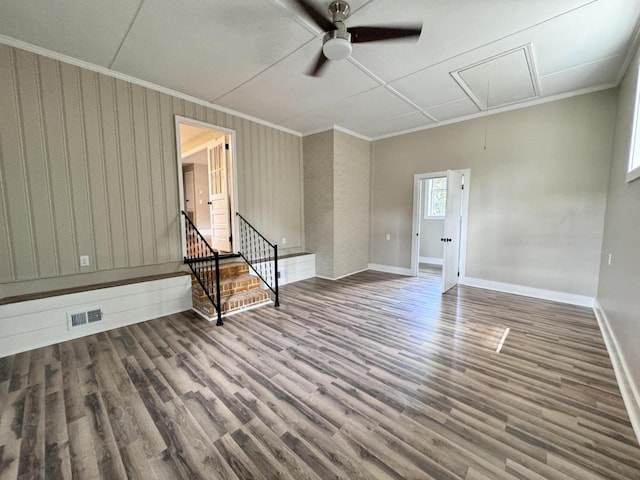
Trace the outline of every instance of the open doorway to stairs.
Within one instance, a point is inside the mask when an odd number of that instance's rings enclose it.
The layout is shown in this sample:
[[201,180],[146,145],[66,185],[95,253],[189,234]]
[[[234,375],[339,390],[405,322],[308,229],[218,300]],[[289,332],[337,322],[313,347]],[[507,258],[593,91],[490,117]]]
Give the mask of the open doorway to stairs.
[[[235,214],[236,210],[235,193],[237,189],[235,170],[235,132],[231,130],[184,117],[176,116],[175,121],[178,158],[178,167],[180,207],[187,215],[210,246],[222,255],[234,253]],[[184,219],[181,214],[183,255],[186,256],[187,243]]]
[[411,267],[412,275],[417,276],[421,271],[429,275],[442,275],[442,294],[458,284],[459,279],[464,276],[466,259],[467,219],[468,215],[470,184],[470,169],[419,174],[414,175],[413,231],[412,240]]

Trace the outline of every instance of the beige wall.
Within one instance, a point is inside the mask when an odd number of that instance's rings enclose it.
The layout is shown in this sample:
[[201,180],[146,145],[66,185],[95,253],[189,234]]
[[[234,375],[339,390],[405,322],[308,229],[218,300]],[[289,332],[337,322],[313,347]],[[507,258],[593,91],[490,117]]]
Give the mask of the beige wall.
[[308,136],[303,138],[304,180],[304,198],[306,250],[316,254],[316,275],[333,279],[334,227],[334,205],[333,184],[334,174],[333,157],[334,153],[333,140],[334,131],[333,130]]
[[[586,296],[595,296],[598,277],[608,174],[615,114],[616,90],[608,90],[441,127],[376,141],[373,145],[372,263],[410,268],[413,174],[467,168],[471,168],[471,176],[466,275],[470,277]],[[483,148],[486,127],[488,148]],[[391,234],[391,241],[384,240],[387,233]]]
[[303,138],[304,166],[304,198],[306,245],[308,251],[316,254],[316,275],[328,278],[338,278],[367,268],[369,256],[369,209],[370,187],[370,142],[352,136],[336,130],[332,130],[308,136]]
[[[174,117],[179,115],[235,130],[238,183],[238,209],[272,241],[287,237],[285,253],[303,250],[301,160],[301,138],[293,135],[142,87],[0,44],[0,176],[1,180],[0,237],[0,297],[9,296],[181,269],[181,244]],[[91,267],[79,267],[79,255],[90,255]]]
[[[625,179],[627,168],[633,118],[633,108],[638,64],[640,60],[640,53],[637,52],[619,89],[618,107],[606,213],[602,254],[600,265],[600,279],[597,298],[608,320],[613,334],[628,367],[628,374],[636,389],[636,392],[640,391],[640,351],[637,346],[640,335],[640,178],[628,184]],[[612,263],[608,265],[608,255],[612,254]]]
[[333,276],[335,278],[367,269],[369,260],[369,220],[371,143],[336,130],[334,136],[334,267]]

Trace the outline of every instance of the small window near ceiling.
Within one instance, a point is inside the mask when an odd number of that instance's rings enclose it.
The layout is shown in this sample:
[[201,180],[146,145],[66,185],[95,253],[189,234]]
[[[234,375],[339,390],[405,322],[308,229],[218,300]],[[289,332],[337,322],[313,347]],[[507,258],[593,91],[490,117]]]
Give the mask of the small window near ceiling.
[[626,177],[628,183],[640,177],[640,69],[639,67],[636,83],[636,88],[634,108],[634,114],[632,128],[629,156],[627,179]]
[[446,177],[427,179],[427,185],[425,198],[424,219],[444,218],[446,211],[446,200],[447,180]]

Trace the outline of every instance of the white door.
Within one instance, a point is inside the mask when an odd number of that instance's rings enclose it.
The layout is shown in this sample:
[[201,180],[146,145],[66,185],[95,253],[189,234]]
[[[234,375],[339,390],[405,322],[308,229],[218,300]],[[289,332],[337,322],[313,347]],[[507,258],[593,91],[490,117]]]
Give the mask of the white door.
[[463,190],[463,175],[453,171],[447,170],[447,185],[446,210],[443,233],[443,267],[442,276],[443,280],[442,289],[442,293],[446,292],[454,286],[458,284],[459,276],[460,245],[461,233],[462,198]]
[[229,252],[231,248],[230,241],[229,195],[227,173],[227,158],[225,144],[225,138],[223,137],[212,142],[208,148],[208,161],[210,206],[212,233],[212,247],[218,251]]

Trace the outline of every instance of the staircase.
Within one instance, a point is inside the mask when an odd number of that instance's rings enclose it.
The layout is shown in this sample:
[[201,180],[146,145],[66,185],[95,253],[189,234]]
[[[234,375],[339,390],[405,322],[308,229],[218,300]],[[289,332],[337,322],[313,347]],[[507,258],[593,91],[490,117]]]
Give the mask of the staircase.
[[[260,279],[256,276],[249,274],[249,264],[242,262],[234,262],[232,263],[221,263],[219,267],[220,287],[220,306],[222,315],[227,316],[231,314],[264,304],[271,303],[269,292],[260,288]],[[192,273],[192,289],[193,309],[198,313],[209,320],[214,320],[217,316],[217,312],[197,278]],[[206,287],[215,290],[215,269],[207,277]]]

